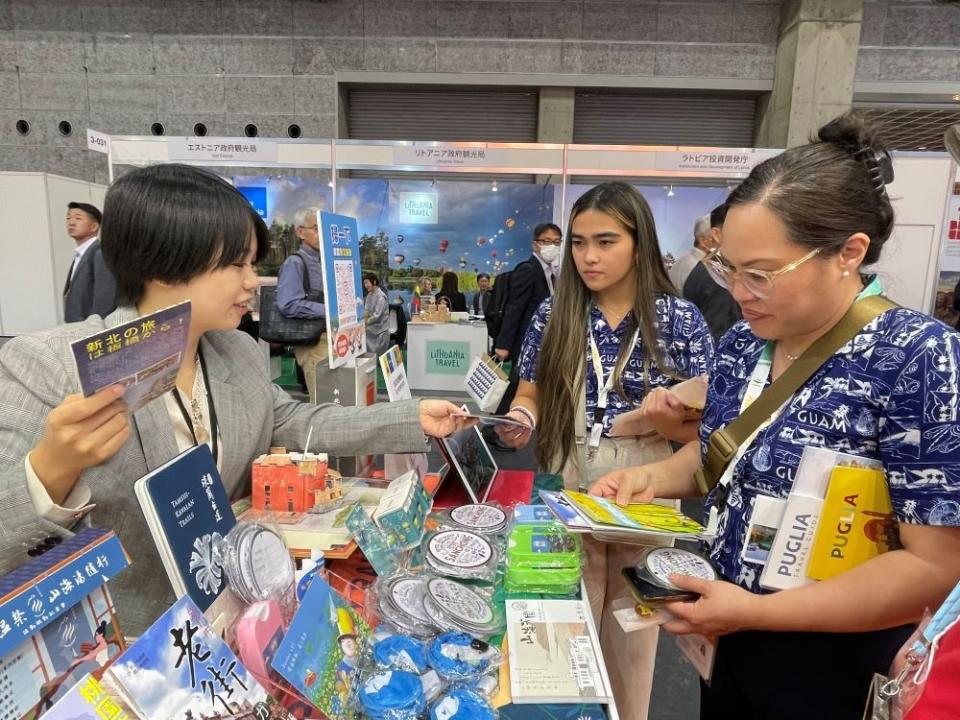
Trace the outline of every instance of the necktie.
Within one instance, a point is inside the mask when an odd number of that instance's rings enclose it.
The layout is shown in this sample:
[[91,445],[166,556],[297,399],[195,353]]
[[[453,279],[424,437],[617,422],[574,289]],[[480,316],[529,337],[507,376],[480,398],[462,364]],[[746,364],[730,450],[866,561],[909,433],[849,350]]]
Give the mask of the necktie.
[[72,280],[73,275],[77,262],[77,255],[75,254],[68,271],[63,293],[65,294],[69,291]]

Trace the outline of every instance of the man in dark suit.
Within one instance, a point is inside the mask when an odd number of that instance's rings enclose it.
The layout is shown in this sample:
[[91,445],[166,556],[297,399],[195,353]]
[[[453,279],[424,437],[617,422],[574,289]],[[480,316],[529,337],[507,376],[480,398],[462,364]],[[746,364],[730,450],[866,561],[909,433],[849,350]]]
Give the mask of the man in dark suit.
[[502,325],[494,344],[495,352],[500,359],[512,361],[510,384],[497,411],[499,415],[507,412],[515,396],[519,381],[518,370],[519,359],[526,330],[534,313],[542,301],[553,294],[553,279],[559,265],[562,236],[560,228],[552,223],[542,223],[534,229],[533,253],[531,257],[516,267],[510,275],[509,292],[504,310]]
[[66,219],[67,233],[77,244],[64,288],[64,322],[79,322],[92,315],[107,316],[116,308],[116,286],[114,278],[103,259],[98,236],[102,219],[101,211],[89,203],[70,202]]
[[[740,308],[728,290],[715,282],[702,262],[698,262],[688,275],[680,291],[683,297],[696,305],[703,315],[715,340],[719,339],[727,330],[742,319]],[[721,233],[728,206],[724,204],[714,209],[710,214],[711,238],[709,250],[719,245]]]
[[488,273],[478,273],[477,278],[478,290],[473,296],[471,305],[472,315],[481,316],[485,315],[491,294],[490,287],[490,279]]

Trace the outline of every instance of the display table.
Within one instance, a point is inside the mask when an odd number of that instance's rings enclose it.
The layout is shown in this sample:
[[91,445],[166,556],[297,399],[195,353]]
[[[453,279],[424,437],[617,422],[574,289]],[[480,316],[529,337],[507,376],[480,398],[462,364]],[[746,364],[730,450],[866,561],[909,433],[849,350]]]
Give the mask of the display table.
[[487,325],[481,322],[422,323],[413,321],[407,325],[407,376],[411,388],[415,390],[465,391],[464,379],[475,356],[488,351]]

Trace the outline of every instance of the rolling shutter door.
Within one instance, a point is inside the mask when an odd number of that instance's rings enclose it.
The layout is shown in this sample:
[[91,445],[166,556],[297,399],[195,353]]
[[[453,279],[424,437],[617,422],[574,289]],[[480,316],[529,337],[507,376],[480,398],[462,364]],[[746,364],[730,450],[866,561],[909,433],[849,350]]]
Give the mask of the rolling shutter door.
[[377,89],[351,88],[348,92],[348,132],[351,139],[392,140],[522,142],[537,142],[538,94],[533,90],[471,88],[467,89],[451,88],[425,89]]
[[699,97],[594,91],[581,91],[576,94],[574,126],[574,142],[579,144],[640,145],[692,145],[726,147],[753,147],[756,101],[751,97],[701,96]]

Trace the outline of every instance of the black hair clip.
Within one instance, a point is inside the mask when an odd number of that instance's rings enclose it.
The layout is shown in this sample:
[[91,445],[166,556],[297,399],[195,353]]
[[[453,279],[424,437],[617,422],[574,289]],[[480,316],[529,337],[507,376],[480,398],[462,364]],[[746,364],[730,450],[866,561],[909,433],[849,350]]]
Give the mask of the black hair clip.
[[888,151],[884,150],[878,151],[868,147],[861,147],[853,153],[854,158],[864,164],[869,174],[875,190],[881,194],[885,194],[885,186],[894,181],[894,173],[892,159]]

